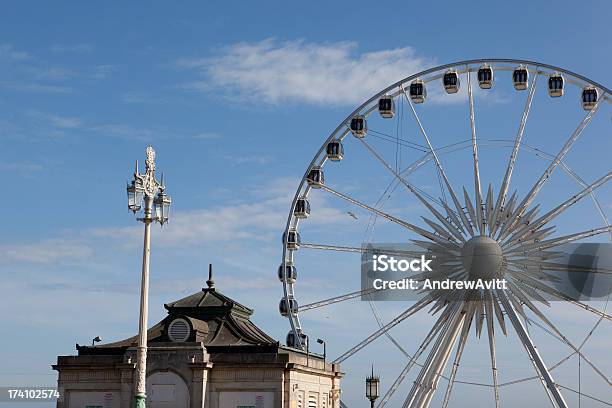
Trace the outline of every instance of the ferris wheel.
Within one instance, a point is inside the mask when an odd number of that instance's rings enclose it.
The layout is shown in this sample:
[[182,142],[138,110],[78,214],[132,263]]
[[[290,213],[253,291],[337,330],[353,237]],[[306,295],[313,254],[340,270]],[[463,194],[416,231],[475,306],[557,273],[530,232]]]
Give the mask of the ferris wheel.
[[[385,407],[400,389],[404,408],[428,407],[438,389],[443,407],[449,406],[460,363],[472,329],[487,336],[491,383],[487,385],[496,407],[501,405],[500,389],[513,384],[500,382],[496,332],[499,328],[506,336],[515,335],[532,366],[528,380],[538,381],[553,407],[568,407],[566,394],[578,391],[554,380],[554,370],[566,361],[546,363],[546,350],[537,348],[528,327],[537,325],[560,341],[607,385],[612,386],[609,376],[599,366],[598,361],[585,353],[583,347],[599,328],[612,320],[607,310],[608,288],[596,305],[565,293],[545,271],[562,270],[573,276],[578,273],[611,276],[612,271],[600,265],[572,269],[559,260],[566,245],[588,241],[610,245],[612,229],[608,220],[611,172],[609,123],[612,104],[610,89],[574,72],[542,63],[510,59],[467,60],[431,68],[397,82],[380,91],[354,110],[325,140],[307,168],[292,201],[283,238],[282,262],[277,273],[284,291],[278,309],[291,325],[286,340],[288,347],[307,350],[309,335],[302,316],[318,309],[369,298],[373,290],[362,288],[298,304],[299,282],[309,274],[308,267],[300,268],[300,256],[303,252],[354,255],[357,264],[368,239],[408,241],[443,260],[431,277],[460,276],[470,279],[507,278],[509,289],[434,291],[414,302],[402,304],[400,312],[385,321],[375,307],[370,308],[378,325],[332,361],[341,364],[382,338],[388,338],[406,360],[398,360],[397,375],[377,402],[377,408]],[[352,231],[325,235],[307,225],[317,214],[316,196],[322,196],[342,209],[333,213],[364,220],[363,236]],[[558,300],[597,320],[586,328],[583,342],[572,341],[547,315],[551,301]],[[409,326],[411,318],[420,312],[431,314],[431,328],[414,353],[407,353],[390,329]],[[505,86],[520,105],[492,95]],[[597,117],[604,130],[586,138],[587,130]],[[580,396],[608,406],[612,401],[578,392]],[[356,158],[345,173],[340,169],[353,154]],[[483,253],[478,262],[465,262],[474,253]],[[536,128],[534,115],[543,116]],[[341,232],[346,222],[333,229]],[[367,216],[357,218],[357,210]],[[496,112],[497,119],[486,118]]]

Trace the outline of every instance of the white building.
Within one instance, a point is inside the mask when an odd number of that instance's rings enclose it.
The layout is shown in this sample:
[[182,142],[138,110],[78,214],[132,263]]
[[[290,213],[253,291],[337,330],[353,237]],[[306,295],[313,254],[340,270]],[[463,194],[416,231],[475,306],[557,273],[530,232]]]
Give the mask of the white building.
[[[207,289],[166,305],[168,316],[149,329],[147,363],[147,406],[153,408],[340,408],[340,383],[341,373],[338,365],[324,362],[322,357],[282,346],[250,321],[253,311],[218,292],[210,279]],[[53,368],[59,372],[58,385],[61,395],[57,408],[131,408],[136,372],[136,354],[137,336],[122,341],[93,347],[77,345],[78,356],[60,356]]]

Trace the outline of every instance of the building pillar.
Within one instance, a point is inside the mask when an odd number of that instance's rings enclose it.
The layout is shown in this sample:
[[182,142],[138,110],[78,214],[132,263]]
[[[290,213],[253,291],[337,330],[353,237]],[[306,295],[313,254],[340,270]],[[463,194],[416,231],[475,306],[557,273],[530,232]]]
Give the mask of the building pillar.
[[331,403],[329,408],[340,408],[340,399],[341,395],[340,380],[341,379],[340,368],[338,364],[332,364],[332,371],[334,375],[332,378],[332,388],[330,392],[329,400]]
[[209,372],[212,368],[212,363],[207,361],[199,362],[192,361],[189,366],[192,371],[192,381],[190,397],[190,401],[191,408],[208,408],[209,404],[206,397],[207,395],[207,385]]
[[132,350],[128,350],[124,357],[124,363],[119,367],[120,373],[120,408],[132,408],[133,392],[133,382],[136,365],[133,361],[135,361],[135,352]]

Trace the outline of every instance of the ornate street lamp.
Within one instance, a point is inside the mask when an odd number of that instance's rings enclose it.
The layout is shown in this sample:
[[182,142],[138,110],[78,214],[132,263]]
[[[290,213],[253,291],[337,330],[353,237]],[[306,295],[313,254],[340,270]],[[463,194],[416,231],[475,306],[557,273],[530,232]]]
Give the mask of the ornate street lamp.
[[149,265],[150,255],[150,224],[155,221],[163,225],[168,219],[169,210],[171,203],[170,197],[165,194],[165,187],[162,174],[161,183],[155,179],[155,150],[149,145],[146,150],[146,169],[144,174],[140,174],[137,161],[132,182],[127,186],[128,204],[128,209],[135,214],[143,208],[143,217],[137,219],[145,224],[142,271],[140,313],[137,358],[137,379],[134,400],[134,408],[145,408],[146,392],[146,367],[148,312]]
[[380,381],[379,377],[374,375],[373,366],[372,367],[372,372],[370,376],[366,377],[366,397],[370,400],[371,404],[371,408],[374,408],[374,404],[376,400],[379,396],[379,391]]

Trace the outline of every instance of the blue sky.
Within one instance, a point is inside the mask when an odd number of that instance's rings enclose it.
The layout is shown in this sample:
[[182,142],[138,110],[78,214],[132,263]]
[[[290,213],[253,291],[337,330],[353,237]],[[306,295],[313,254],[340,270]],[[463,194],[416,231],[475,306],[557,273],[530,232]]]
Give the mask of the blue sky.
[[[300,7],[282,2],[206,2],[130,4],[110,3],[101,8],[85,2],[40,3],[26,1],[5,3],[0,18],[0,170],[3,175],[3,232],[0,236],[2,339],[0,382],[50,384],[56,380],[49,368],[58,354],[73,354],[75,341],[84,344],[97,335],[110,342],[133,334],[137,327],[141,228],[126,210],[124,187],[137,158],[143,163],[145,146],[153,144],[173,201],[171,224],[153,232],[151,322],[164,317],[163,304],[198,290],[204,284],[208,262],[214,262],[219,289],[256,309],[255,321],[275,337],[283,340],[288,325],[275,311],[282,291],[275,275],[280,255],[280,237],[293,193],[307,165],[325,138],[357,105],[383,87],[427,67],[469,58],[502,57],[540,61],[572,70],[610,87],[610,2],[594,1],[580,7],[572,1],[545,2],[385,3],[312,2]],[[570,92],[560,116],[541,93],[529,143],[554,153],[561,144],[550,135],[555,131],[570,133],[584,115]],[[313,336],[328,337],[329,351],[337,355],[372,329],[374,320],[357,329],[349,317],[352,309],[342,306],[312,318]],[[569,159],[588,181],[609,170],[610,109],[592,124],[593,143],[581,144]],[[313,197],[323,215],[306,226],[324,242],[337,242],[362,235],[365,227],[346,218],[344,204]],[[511,112],[499,119],[482,119],[490,138],[513,137],[525,97],[501,86],[498,94],[483,98],[479,113]],[[383,173],[372,161],[366,168],[356,159],[343,174],[346,190],[371,203],[380,192]],[[422,112],[439,146],[464,139],[451,121],[438,120],[442,108],[450,118],[465,116],[466,103],[434,103]],[[315,288],[324,282],[324,258],[310,258],[300,270],[306,300],[316,300]],[[347,368],[346,401],[361,402],[361,373],[375,359],[365,355]],[[517,188],[526,187],[543,164],[534,159],[517,172]],[[568,330],[578,338],[587,331],[573,310],[555,312],[561,321],[567,315]],[[531,375],[528,361],[516,365],[517,344],[504,361],[519,375]],[[554,181],[547,196],[552,204],[564,198],[569,184]],[[408,217],[416,215],[416,203],[396,200],[390,208]],[[516,403],[543,393],[536,387],[504,396]],[[463,156],[448,159],[454,178],[466,174]],[[391,382],[399,368],[381,356],[385,380]],[[499,170],[494,153],[483,161],[492,168],[484,177],[495,181]],[[338,257],[338,271],[355,271],[354,257]],[[421,337],[411,330],[399,333],[412,346]],[[579,231],[577,217],[571,217],[561,226],[569,231]],[[600,193],[609,215],[612,193],[609,187]],[[414,331],[422,332],[431,318],[424,316]],[[474,359],[472,367],[487,367],[487,359]],[[541,337],[551,351],[558,350],[552,339]],[[407,116],[405,133],[417,136]],[[405,151],[403,160],[416,159],[414,152]],[[593,381],[593,393],[607,390]],[[382,305],[390,319],[394,308]],[[392,347],[381,341],[379,353]],[[423,184],[431,181],[423,171]],[[367,305],[356,305],[369,314]],[[587,216],[584,223],[597,224]]]

